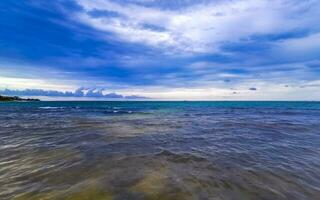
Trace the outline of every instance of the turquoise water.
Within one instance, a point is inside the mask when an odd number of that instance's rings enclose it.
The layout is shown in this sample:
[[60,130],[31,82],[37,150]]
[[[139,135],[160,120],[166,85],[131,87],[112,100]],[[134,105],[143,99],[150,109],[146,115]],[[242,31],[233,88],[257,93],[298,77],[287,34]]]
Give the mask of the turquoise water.
[[148,199],[173,200],[182,199],[302,199],[318,199],[320,193],[320,102],[24,102],[0,103],[0,199]]

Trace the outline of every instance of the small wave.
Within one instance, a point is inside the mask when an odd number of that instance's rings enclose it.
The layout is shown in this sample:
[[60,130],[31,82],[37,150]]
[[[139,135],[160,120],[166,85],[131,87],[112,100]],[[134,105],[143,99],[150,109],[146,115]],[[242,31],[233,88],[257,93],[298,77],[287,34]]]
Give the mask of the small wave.
[[56,107],[47,106],[43,107],[39,107],[39,109],[62,109],[65,107]]
[[103,113],[110,114],[131,114],[134,112],[132,111],[118,110],[108,110]]

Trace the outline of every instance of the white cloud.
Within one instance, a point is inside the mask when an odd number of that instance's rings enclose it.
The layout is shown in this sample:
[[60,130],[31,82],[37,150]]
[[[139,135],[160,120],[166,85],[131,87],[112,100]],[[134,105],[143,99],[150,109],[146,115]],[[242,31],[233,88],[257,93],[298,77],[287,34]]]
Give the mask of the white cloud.
[[[163,87],[153,87],[135,88],[133,87],[129,89],[125,90],[121,90],[121,94],[127,94],[134,93],[142,96],[146,96],[151,98],[155,100],[320,100],[320,93],[316,91],[318,91],[320,87],[319,81],[301,82],[297,83],[297,85],[290,85],[293,82],[288,82],[291,87],[285,87],[286,84],[275,83],[266,81],[256,80],[249,80],[230,88],[230,87],[214,85],[205,85],[207,86],[189,88],[183,87],[173,87],[169,88]],[[258,88],[255,91],[249,90],[249,88]],[[300,87],[300,85],[305,83],[306,87]]]
[[[233,42],[247,38],[254,34],[276,34],[298,29],[319,28],[318,22],[315,18],[319,16],[320,10],[319,1],[310,0],[301,2],[284,0],[275,1],[265,0],[258,1],[254,0],[224,1],[216,1],[212,3],[201,4],[177,10],[165,10],[153,7],[152,8],[130,4],[120,4],[114,3],[108,0],[76,0],[87,12],[78,12],[74,17],[81,22],[99,30],[115,34],[118,39],[130,42],[146,44],[155,47],[169,49],[172,51],[193,52],[211,52],[218,51],[220,44],[226,42]],[[88,13],[95,10],[115,12],[121,16],[112,17],[108,16],[93,17]],[[151,26],[154,27],[160,27],[158,29],[147,28]]]
[[44,89],[53,90],[58,89],[63,91],[64,90],[74,89],[74,86],[72,86],[65,84],[58,83],[58,81],[54,82],[43,79],[35,78],[22,78],[10,77],[6,77],[0,76],[0,89],[4,89],[8,88],[13,89],[36,89],[40,88]]

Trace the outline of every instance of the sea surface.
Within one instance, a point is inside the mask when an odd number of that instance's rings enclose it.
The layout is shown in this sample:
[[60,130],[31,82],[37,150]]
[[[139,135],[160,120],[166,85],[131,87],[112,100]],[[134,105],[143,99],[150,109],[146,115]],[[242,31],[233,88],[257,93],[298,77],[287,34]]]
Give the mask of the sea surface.
[[276,200],[280,199],[297,200],[309,199],[314,200],[320,199],[320,102],[20,102],[2,103],[0,105],[0,200],[56,200],[203,200]]

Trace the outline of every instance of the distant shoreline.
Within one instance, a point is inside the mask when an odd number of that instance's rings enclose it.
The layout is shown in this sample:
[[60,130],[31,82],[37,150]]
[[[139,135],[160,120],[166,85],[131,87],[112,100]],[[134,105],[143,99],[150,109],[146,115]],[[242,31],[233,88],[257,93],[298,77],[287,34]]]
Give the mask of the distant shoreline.
[[12,96],[4,96],[0,95],[0,102],[24,102],[28,101],[26,102],[40,101],[39,99],[35,99],[29,98],[26,99],[15,96],[11,97]]

